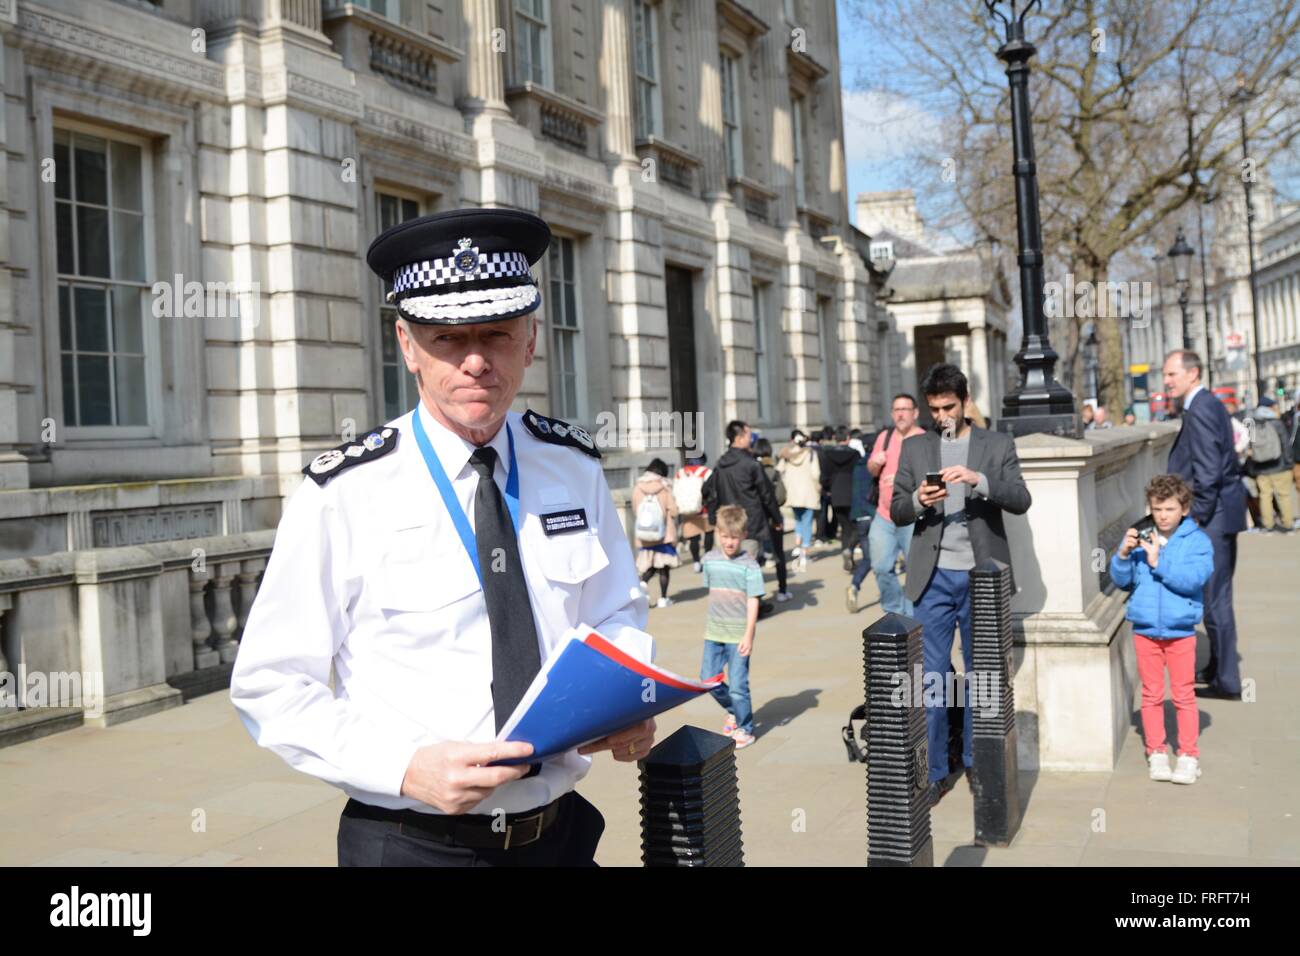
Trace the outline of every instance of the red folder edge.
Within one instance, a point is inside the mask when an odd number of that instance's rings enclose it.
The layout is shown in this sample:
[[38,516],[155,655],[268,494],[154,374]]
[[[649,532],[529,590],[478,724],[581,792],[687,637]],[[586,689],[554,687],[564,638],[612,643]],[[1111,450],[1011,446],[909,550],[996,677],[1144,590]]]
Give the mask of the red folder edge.
[[[692,692],[699,692],[699,686],[677,681],[622,651],[595,631],[589,631],[583,642],[604,655],[625,667],[651,680],[663,683],[681,690]],[[721,681],[724,675],[722,671],[714,677],[700,683],[709,684]]]

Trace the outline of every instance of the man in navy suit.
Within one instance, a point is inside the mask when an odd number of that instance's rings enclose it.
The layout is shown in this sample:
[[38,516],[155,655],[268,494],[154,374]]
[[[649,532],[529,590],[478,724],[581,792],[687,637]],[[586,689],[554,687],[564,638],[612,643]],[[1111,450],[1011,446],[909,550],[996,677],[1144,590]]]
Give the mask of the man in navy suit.
[[1243,473],[1235,452],[1232,426],[1226,408],[1201,384],[1201,360],[1195,351],[1177,350],[1170,353],[1163,367],[1164,390],[1181,404],[1182,427],[1169,454],[1168,471],[1179,476],[1194,489],[1191,515],[1211,539],[1214,551],[1214,571],[1204,589],[1204,618],[1210,646],[1210,662],[1198,679],[1209,685],[1203,696],[1240,699],[1241,689],[1232,588],[1237,552],[1237,534],[1246,529],[1246,493],[1242,478]]

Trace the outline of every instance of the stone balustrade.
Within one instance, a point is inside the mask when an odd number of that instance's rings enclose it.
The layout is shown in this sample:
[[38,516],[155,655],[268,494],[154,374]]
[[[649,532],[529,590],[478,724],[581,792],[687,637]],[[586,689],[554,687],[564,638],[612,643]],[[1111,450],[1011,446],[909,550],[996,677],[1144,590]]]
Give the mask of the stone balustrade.
[[[0,714],[0,746],[65,727],[69,709],[81,709],[86,723],[107,726],[181,704],[183,686],[209,674],[208,686],[226,679],[271,550],[275,531],[262,531],[0,561],[0,674],[11,673],[20,713]],[[103,691],[96,701],[80,700],[67,689],[93,687]],[[27,694],[30,681],[40,680],[41,695]],[[21,720],[20,732],[8,734],[6,722]],[[55,675],[76,675],[76,680],[55,679]]]

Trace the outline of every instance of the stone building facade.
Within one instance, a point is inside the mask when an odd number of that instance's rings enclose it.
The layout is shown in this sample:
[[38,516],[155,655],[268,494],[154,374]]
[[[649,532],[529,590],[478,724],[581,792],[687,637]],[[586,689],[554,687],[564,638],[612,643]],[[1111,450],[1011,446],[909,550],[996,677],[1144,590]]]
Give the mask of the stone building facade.
[[848,222],[835,0],[45,0],[0,0],[3,111],[0,122],[0,558],[272,529],[306,459],[412,407],[416,393],[397,352],[381,285],[363,264],[366,245],[382,228],[412,216],[473,204],[533,210],[551,223],[557,241],[536,271],[543,290],[539,346],[518,403],[607,433],[606,466],[612,487],[624,487],[654,449],[674,451],[684,436],[716,454],[726,420],[740,416],[776,434],[792,426],[877,423],[873,351],[883,318],[874,298],[882,284]]

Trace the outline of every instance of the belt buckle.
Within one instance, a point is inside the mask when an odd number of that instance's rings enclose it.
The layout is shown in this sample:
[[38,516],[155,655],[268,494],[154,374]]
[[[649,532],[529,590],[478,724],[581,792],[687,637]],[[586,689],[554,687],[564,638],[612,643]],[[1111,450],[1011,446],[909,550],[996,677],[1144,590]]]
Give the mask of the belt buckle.
[[[540,812],[532,816],[518,820],[511,824],[507,824],[506,831],[506,836],[503,849],[509,849],[513,842],[518,846],[523,846],[540,839],[543,829],[544,812]],[[535,822],[536,825],[532,837],[515,842],[513,832],[516,827]]]

